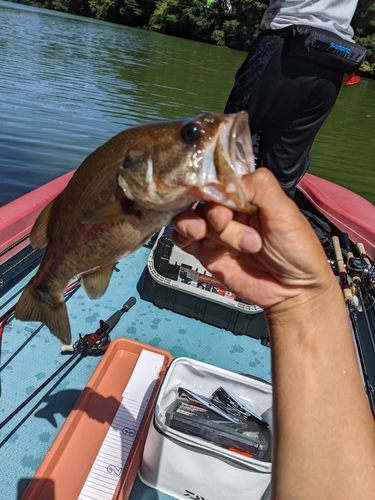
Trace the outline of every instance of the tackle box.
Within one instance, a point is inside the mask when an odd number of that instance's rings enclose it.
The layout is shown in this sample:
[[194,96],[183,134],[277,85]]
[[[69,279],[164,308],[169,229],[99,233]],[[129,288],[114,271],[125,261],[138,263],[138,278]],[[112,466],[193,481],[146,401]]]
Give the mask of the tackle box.
[[152,302],[158,307],[172,310],[180,314],[194,318],[220,328],[228,330],[237,335],[246,335],[266,342],[268,331],[262,308],[255,305],[246,303],[239,297],[230,292],[219,282],[201,265],[199,261],[173,244],[171,238],[172,224],[163,228],[150,242],[152,247],[145,270],[143,274],[140,295],[142,299]]

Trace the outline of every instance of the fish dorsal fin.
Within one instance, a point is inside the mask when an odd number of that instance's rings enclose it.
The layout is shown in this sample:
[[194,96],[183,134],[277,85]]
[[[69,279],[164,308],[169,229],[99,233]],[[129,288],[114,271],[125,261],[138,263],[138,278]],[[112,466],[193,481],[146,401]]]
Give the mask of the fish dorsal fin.
[[126,213],[124,209],[124,205],[126,204],[126,200],[122,199],[123,200],[117,200],[113,202],[106,205],[99,209],[94,211],[86,216],[82,221],[83,224],[93,224],[103,222],[117,217],[122,216]]
[[104,267],[94,271],[95,272],[86,273],[81,276],[81,284],[90,299],[97,299],[101,297],[105,292],[109,284],[113,271],[115,264],[111,264],[111,265]]
[[30,234],[30,242],[34,250],[35,249],[41,249],[47,246],[48,242],[47,230],[49,225],[50,218],[54,200],[45,207],[39,215],[35,222]]

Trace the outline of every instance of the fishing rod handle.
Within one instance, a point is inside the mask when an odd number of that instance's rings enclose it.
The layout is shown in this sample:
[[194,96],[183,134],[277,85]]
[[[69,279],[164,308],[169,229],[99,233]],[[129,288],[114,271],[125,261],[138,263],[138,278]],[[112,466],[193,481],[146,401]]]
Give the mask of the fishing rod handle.
[[122,308],[118,310],[109,318],[105,321],[101,321],[100,323],[101,325],[99,329],[106,328],[106,330],[110,331],[118,322],[123,314],[129,310],[136,302],[136,301],[135,297],[130,297],[125,303],[122,307]]
[[363,258],[368,265],[371,266],[371,263],[368,258],[365,251],[365,247],[364,247],[363,243],[359,242],[356,245],[356,246],[361,257],[362,258]]
[[348,233],[344,232],[341,234],[341,238],[345,248],[347,252],[347,261],[349,264],[349,260],[354,257],[354,256],[350,249],[350,242],[349,238]]
[[128,311],[136,302],[136,298],[133,296],[131,296],[125,303],[122,307],[121,310],[124,312]]
[[333,236],[332,239],[333,246],[340,276],[340,282],[343,292],[345,302],[353,303],[353,298],[351,290],[347,280],[347,275],[346,270],[344,264],[343,257],[340,245],[339,239],[337,236]]
[[346,269],[345,269],[343,257],[340,245],[339,239],[337,236],[333,236],[332,239],[336,260],[338,267],[339,273],[343,273],[342,272],[346,273]]

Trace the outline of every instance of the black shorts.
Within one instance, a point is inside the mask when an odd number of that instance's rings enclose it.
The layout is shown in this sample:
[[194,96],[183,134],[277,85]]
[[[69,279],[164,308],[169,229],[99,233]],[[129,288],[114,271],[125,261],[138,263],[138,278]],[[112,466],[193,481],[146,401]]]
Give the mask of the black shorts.
[[321,66],[315,62],[289,55],[290,38],[282,31],[268,31],[261,33],[253,43],[245,61],[236,74],[235,82],[224,112],[229,113],[244,110],[248,111],[251,134],[260,133],[260,140],[257,166],[266,166],[275,174],[286,193],[293,198],[297,184],[306,171],[311,146],[318,131],[330,112],[337,98],[343,76],[342,72]]

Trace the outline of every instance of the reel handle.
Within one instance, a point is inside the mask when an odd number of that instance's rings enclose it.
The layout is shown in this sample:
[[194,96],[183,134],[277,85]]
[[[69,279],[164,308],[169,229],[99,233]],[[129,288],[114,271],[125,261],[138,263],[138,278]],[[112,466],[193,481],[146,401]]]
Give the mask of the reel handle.
[[361,257],[362,258],[363,258],[368,265],[371,266],[371,263],[366,254],[364,245],[362,244],[364,243],[358,242],[356,246]]

